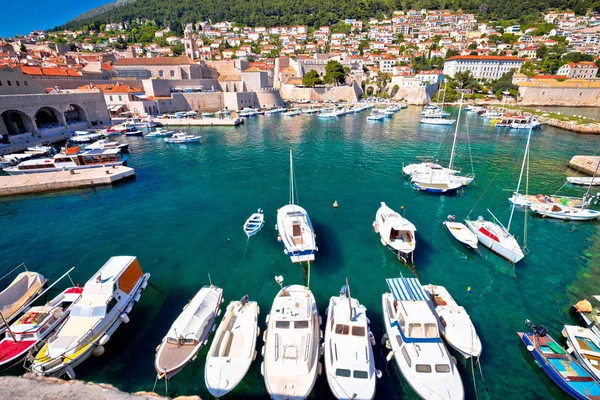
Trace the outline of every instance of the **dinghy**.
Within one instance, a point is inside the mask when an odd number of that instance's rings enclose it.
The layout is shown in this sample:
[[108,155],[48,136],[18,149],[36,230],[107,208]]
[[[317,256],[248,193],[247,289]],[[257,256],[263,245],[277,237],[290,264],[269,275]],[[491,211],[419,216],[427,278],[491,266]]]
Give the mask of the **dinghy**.
[[412,223],[399,214],[394,211],[385,204],[385,202],[381,202],[381,206],[377,211],[375,220],[373,223],[374,231],[380,235],[381,243],[389,249],[400,258],[406,261],[413,259],[413,252],[416,246],[416,240],[415,236],[416,228]]
[[315,299],[309,288],[299,285],[291,285],[281,289],[275,298],[270,313],[267,317],[267,329],[263,336],[265,343],[263,349],[264,360],[261,366],[261,372],[263,376],[267,392],[272,399],[304,399],[309,396],[321,371],[322,367],[319,361],[319,345],[321,334],[319,327],[320,320]]
[[536,362],[551,379],[563,390],[572,397],[579,400],[596,399],[600,394],[600,386],[597,381],[576,362],[547,332],[546,328],[542,326],[533,326],[529,320],[525,323],[533,330],[530,332],[518,332],[519,336]]
[[35,272],[25,271],[18,274],[8,287],[0,293],[0,312],[4,318],[0,322],[0,333],[4,332],[7,328],[5,321],[9,323],[26,310],[40,293],[48,280],[42,275]]
[[374,398],[377,374],[371,340],[373,336],[369,328],[369,320],[366,315],[366,308],[358,302],[356,298],[351,298],[348,284],[342,288],[339,296],[331,297],[327,311],[327,321],[324,344],[324,356],[327,381],[334,396],[338,399],[346,399],[369,400]]
[[30,370],[37,375],[60,377],[66,374],[71,380],[75,378],[74,368],[94,354],[98,356],[102,355],[111,336],[122,323],[130,322],[129,314],[134,306],[140,299],[142,291],[146,288],[150,277],[150,273],[143,273],[136,257],[128,256],[116,256],[109,259],[85,284],[81,296],[74,304],[66,321],[36,355]]
[[567,338],[568,352],[571,354],[578,360],[582,367],[596,379],[600,381],[600,339],[591,329],[570,325],[565,325],[562,334]]
[[473,357],[478,358],[482,351],[482,345],[474,326],[468,314],[465,309],[457,304],[445,287],[430,284],[422,287],[429,295],[436,314],[438,318],[440,331],[446,342],[466,359]]
[[56,327],[60,326],[67,318],[74,302],[79,299],[83,290],[81,287],[72,287],[65,290],[45,305],[33,307],[19,318],[7,331],[5,338],[0,341],[0,367],[5,368],[23,359],[29,352],[36,353],[44,339],[52,333]]
[[222,289],[211,285],[203,287],[184,308],[182,312],[174,322],[158,347],[155,358],[155,367],[159,379],[168,380],[178,373],[189,363],[196,359],[198,353],[207,342],[213,329],[222,299]]
[[556,204],[551,204],[543,205],[531,205],[530,209],[537,214],[546,217],[564,220],[575,221],[585,221],[596,220],[600,218],[600,212],[594,210],[588,209],[565,206],[560,206]]
[[244,224],[244,231],[249,238],[257,233],[261,230],[264,225],[264,217],[263,210],[259,208],[257,212],[252,214],[246,221]]
[[459,372],[446,347],[440,337],[437,320],[430,305],[430,297],[423,289],[418,279],[401,277],[386,280],[391,293],[383,293],[382,300],[384,325],[391,349],[387,360],[394,358],[397,366],[405,379],[418,396],[423,399],[450,400],[464,400],[464,390]]
[[588,185],[596,186],[600,185],[600,178],[590,177],[567,177],[567,181],[572,184],[589,186]]
[[468,247],[472,249],[477,249],[478,240],[476,235],[469,230],[463,223],[457,222],[455,220],[456,216],[452,215],[447,216],[447,221],[444,221],[443,224],[447,229],[450,234],[458,241]]
[[205,380],[206,386],[211,395],[218,398],[228,393],[236,387],[244,377],[256,355],[255,347],[259,330],[257,323],[259,308],[256,301],[248,301],[248,294],[240,301],[233,301],[228,305],[222,320],[216,332],[206,359],[205,370]]

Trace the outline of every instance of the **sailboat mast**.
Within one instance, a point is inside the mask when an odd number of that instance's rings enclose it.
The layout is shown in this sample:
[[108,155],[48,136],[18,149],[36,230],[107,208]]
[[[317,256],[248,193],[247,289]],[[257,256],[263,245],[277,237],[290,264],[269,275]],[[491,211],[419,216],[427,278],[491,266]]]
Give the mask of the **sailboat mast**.
[[442,102],[441,109],[441,110],[443,114],[445,100],[446,90],[447,85],[447,81],[445,81],[444,86],[444,90]]
[[294,179],[293,164],[292,155],[292,151],[290,148],[290,204],[294,204]]
[[459,112],[457,117],[456,126],[454,134],[452,149],[450,158],[449,167],[447,168],[451,169],[453,168],[453,164],[455,151],[455,147],[460,119],[462,108],[464,96],[464,92],[461,92],[461,99],[459,108]]
[[583,200],[581,209],[583,210],[585,205],[586,200],[587,200],[589,195],[597,173],[600,166],[600,160],[597,164],[596,169],[588,187],[588,189],[584,197],[584,200]]
[[516,202],[516,196],[517,196],[519,192],[522,179],[524,170],[527,160],[529,153],[530,141],[533,125],[530,125],[529,133],[528,134],[526,148],[522,166],[517,187],[515,194],[515,201],[513,201],[513,203],[509,220],[507,227],[507,231],[510,231],[510,227],[514,213]]
[[350,310],[350,320],[354,319],[353,318],[353,312],[351,302],[351,297],[350,290],[348,282],[348,278],[346,276],[346,287],[348,302]]

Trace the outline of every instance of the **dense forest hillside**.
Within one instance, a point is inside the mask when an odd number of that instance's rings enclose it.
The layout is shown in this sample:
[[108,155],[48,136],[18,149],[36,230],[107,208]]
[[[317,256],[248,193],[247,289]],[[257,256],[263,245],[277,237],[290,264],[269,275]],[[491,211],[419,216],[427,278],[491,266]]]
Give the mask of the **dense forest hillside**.
[[152,19],[160,26],[168,26],[179,32],[182,24],[207,20],[214,22],[227,21],[253,26],[293,25],[300,24],[315,27],[331,24],[341,19],[350,18],[367,19],[371,17],[382,17],[394,10],[421,9],[444,9],[470,11],[478,14],[479,18],[493,20],[516,20],[524,23],[536,20],[543,11],[556,8],[571,9],[578,13],[584,13],[588,6],[600,4],[600,0],[350,0],[344,1],[330,0],[146,0],[136,0],[98,10],[83,15],[63,25],[59,29],[70,29],[79,28],[85,25],[92,27],[109,22],[131,21],[140,18]]

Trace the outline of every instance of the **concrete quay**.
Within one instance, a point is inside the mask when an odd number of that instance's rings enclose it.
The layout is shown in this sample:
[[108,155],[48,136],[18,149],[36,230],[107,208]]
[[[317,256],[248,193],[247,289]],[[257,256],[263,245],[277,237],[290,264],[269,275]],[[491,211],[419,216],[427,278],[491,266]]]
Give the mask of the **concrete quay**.
[[242,123],[242,118],[203,118],[199,119],[183,118],[175,118],[173,119],[153,119],[153,123],[154,122],[163,126],[229,126],[236,126]]
[[580,155],[572,157],[568,165],[571,168],[577,170],[577,171],[587,175],[593,176],[597,168],[600,161],[600,156],[585,156]]
[[116,166],[118,167],[82,169],[78,170],[27,174],[22,175],[4,176],[0,176],[0,197],[13,196],[82,188],[87,188],[112,184],[119,181],[135,176],[135,172],[133,168],[122,166]]

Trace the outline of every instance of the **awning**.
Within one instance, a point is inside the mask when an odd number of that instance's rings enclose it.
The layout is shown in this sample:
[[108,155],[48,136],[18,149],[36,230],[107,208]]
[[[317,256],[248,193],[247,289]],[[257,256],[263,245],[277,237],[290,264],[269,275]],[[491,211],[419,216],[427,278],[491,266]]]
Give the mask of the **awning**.
[[407,278],[402,277],[398,278],[385,279],[395,299],[399,301],[408,301],[412,300],[423,301],[429,301],[430,299],[421,286],[420,281],[416,278]]
[[109,112],[117,112],[122,110],[125,106],[126,105],[111,105],[113,106],[108,106],[107,108]]

